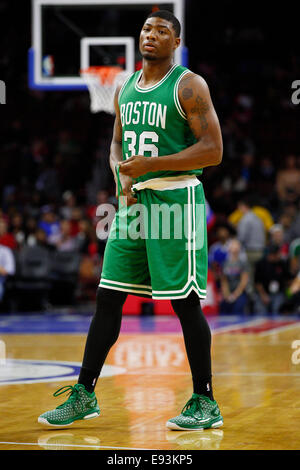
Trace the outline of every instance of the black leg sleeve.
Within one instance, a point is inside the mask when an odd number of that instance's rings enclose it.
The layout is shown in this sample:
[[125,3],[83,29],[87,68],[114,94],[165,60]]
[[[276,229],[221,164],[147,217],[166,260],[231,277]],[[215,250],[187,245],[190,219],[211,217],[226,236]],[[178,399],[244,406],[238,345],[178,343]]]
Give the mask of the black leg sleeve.
[[96,304],[96,311],[92,319],[87,337],[81,370],[78,382],[84,385],[88,391],[93,391],[97,380],[109,351],[118,338],[120,332],[122,315],[122,308],[128,294],[123,292],[99,287],[97,291]]
[[206,319],[202,311],[198,295],[193,291],[186,299],[171,300],[172,306],[180,321],[183,333],[187,356],[190,365],[192,376],[194,393],[206,395],[213,401],[212,384],[211,361],[211,332]]

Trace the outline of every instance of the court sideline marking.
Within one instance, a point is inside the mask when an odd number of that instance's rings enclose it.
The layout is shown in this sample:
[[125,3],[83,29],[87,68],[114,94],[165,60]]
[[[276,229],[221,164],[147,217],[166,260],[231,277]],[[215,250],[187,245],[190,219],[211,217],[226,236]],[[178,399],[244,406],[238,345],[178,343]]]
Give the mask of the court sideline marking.
[[259,334],[257,335],[262,337],[274,334],[274,333],[278,333],[292,329],[296,329],[300,327],[300,323],[296,321],[288,325],[286,325],[279,327],[275,327],[266,331],[263,331],[256,334]]
[[260,318],[256,319],[254,319],[244,322],[240,322],[236,324],[220,327],[216,327],[215,330],[213,326],[211,329],[213,335],[218,335],[216,334],[228,332],[244,328],[251,326],[257,326],[264,323],[266,319]]

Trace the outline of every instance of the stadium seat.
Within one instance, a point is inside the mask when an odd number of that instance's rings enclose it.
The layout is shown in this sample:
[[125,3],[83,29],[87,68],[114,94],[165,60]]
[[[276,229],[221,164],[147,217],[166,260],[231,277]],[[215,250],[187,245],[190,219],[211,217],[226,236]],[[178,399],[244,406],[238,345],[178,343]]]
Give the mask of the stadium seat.
[[45,308],[48,300],[48,295],[50,288],[50,282],[49,278],[50,272],[50,257],[47,249],[37,246],[25,246],[16,256],[16,275],[12,287],[15,294],[14,297],[14,307],[21,311],[41,309]]
[[51,258],[51,268],[50,272],[51,286],[52,284],[50,299],[51,303],[55,305],[65,305],[74,304],[75,299],[74,296],[78,278],[81,256],[78,252],[70,251],[56,251]]

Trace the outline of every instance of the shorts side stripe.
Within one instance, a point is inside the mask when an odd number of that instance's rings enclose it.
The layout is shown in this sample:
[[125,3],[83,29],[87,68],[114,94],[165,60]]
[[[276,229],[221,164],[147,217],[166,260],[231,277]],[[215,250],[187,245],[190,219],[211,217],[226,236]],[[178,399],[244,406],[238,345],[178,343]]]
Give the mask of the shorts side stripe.
[[195,215],[196,211],[195,200],[195,193],[194,188],[190,188],[192,189],[193,201],[193,242],[193,250],[194,264],[193,268],[194,268],[193,272],[193,276],[196,281],[196,224]]
[[190,187],[187,188],[188,194],[188,283],[191,277],[191,204],[190,191]]
[[173,295],[169,295],[172,294],[172,291],[170,291],[170,294],[154,295],[152,295],[152,298],[155,299],[162,299],[160,300],[169,299],[177,299],[186,298],[191,292],[193,290],[196,292],[200,299],[205,299],[206,297],[206,291],[205,291],[202,293],[199,292],[194,285],[190,285],[192,286],[184,293],[180,294],[176,294],[174,290],[173,292]]
[[122,287],[107,284],[107,285],[100,282],[99,287],[115,290],[120,291],[136,294],[140,294],[139,295],[143,294],[147,296],[151,297],[151,292],[149,291],[136,290],[128,288],[120,288]]
[[134,284],[121,282],[119,281],[110,280],[103,278],[101,278],[100,282],[102,282],[114,284],[122,286],[130,287],[141,288],[150,289],[152,292],[152,286],[146,285]]

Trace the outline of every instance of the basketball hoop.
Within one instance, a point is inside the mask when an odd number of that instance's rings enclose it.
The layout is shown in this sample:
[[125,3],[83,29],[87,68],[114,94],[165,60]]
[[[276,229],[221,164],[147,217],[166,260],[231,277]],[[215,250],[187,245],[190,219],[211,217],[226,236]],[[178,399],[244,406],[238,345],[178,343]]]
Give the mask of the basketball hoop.
[[101,111],[108,112],[106,113],[114,114],[114,96],[116,88],[124,83],[124,82],[129,75],[127,71],[117,66],[95,66],[82,70],[81,71],[81,76],[85,82],[89,90],[91,102],[91,107],[90,105],[91,112],[95,113]]

